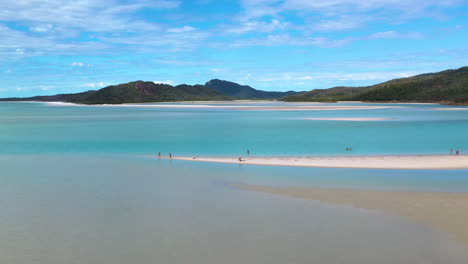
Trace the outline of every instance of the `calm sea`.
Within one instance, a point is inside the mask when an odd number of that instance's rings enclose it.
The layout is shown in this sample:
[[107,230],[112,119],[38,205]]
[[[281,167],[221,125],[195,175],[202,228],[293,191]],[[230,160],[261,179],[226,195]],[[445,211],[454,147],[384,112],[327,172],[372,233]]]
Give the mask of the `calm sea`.
[[[190,108],[98,107],[54,106],[42,103],[0,103],[0,263],[16,264],[33,263],[110,263],[324,263],[465,263],[464,247],[426,226],[380,212],[292,199],[234,189],[227,184],[235,182],[281,186],[312,186],[421,191],[468,192],[468,170],[377,170],[269,167],[159,160],[143,156],[158,153],[180,155],[241,155],[249,148],[254,155],[358,155],[381,154],[447,154],[451,148],[468,152],[468,110],[439,111],[432,108],[451,108],[435,105],[393,105],[401,108],[341,111],[256,111],[216,108]],[[308,117],[387,117],[393,120],[374,122],[313,121],[300,119]],[[286,105],[282,103],[259,103],[250,105]],[[354,147],[352,153],[343,151],[346,146]],[[373,105],[344,103],[339,105]]]

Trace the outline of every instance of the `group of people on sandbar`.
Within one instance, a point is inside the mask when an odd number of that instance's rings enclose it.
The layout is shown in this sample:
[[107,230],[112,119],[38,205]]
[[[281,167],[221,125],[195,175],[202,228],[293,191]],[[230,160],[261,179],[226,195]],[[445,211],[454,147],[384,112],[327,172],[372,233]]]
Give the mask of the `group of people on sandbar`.
[[[460,150],[457,149],[455,152],[455,155],[460,155]],[[450,155],[454,155],[454,150],[452,149],[450,149]]]
[[[161,152],[158,152],[158,157],[160,160],[161,156]],[[169,158],[173,159],[172,158],[172,153],[169,153]]]
[[[246,152],[247,156],[250,156],[251,153],[249,149],[247,149]],[[246,161],[242,159],[242,157],[239,157],[238,160],[239,162]]]

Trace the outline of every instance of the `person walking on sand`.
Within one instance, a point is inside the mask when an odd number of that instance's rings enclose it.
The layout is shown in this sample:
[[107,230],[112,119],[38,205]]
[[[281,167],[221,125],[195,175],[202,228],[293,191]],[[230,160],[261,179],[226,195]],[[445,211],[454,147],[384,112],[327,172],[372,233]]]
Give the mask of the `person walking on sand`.
[[161,152],[158,152],[158,157],[160,160],[161,156]]
[[169,153],[169,156],[172,160],[172,153]]

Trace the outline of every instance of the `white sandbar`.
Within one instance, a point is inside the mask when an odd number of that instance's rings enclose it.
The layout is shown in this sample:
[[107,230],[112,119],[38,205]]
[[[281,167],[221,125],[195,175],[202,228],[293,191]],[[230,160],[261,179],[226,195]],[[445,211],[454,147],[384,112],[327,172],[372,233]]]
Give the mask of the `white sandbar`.
[[[255,165],[280,166],[311,167],[346,168],[392,169],[468,169],[468,155],[411,155],[406,156],[341,156],[319,157],[242,157],[242,161],[239,161],[239,157],[223,157],[173,156],[173,160],[181,160],[203,162],[238,164]],[[162,157],[161,158],[166,159],[169,157]]]
[[119,107],[142,108],[162,108],[169,109],[171,108],[176,109],[180,108],[187,109],[219,109],[259,111],[314,111],[337,110],[369,110],[395,108],[403,108],[405,107],[393,106],[351,106],[332,104],[323,104],[319,105],[315,104],[305,105],[295,105],[291,104],[285,105],[229,105],[229,102],[224,102],[227,104],[222,106],[221,102],[213,102],[202,104],[184,103],[186,104],[172,103],[167,103],[155,104],[151,103],[131,104],[104,104],[88,105],[58,102],[46,102],[44,103],[50,106],[73,106],[96,107]]

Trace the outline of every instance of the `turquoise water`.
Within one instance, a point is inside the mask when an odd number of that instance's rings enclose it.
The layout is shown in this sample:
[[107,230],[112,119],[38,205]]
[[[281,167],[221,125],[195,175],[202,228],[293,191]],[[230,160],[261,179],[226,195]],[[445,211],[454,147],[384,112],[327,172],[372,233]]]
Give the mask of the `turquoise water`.
[[[176,155],[240,155],[248,148],[256,155],[338,155],[447,153],[451,147],[468,151],[468,111],[438,111],[431,108],[448,106],[426,105],[393,105],[407,108],[341,111],[258,111],[212,108],[207,109],[51,106],[43,103],[0,103],[0,263],[22,264],[101,263],[107,264],[142,263],[325,263],[373,263],[466,263],[466,249],[447,236],[426,226],[380,212],[279,197],[267,194],[243,191],[229,187],[229,183],[246,183],[279,186],[314,186],[390,190],[468,192],[468,170],[382,170],[273,167],[160,160],[144,157],[148,154],[172,152]],[[305,117],[388,117],[394,120],[376,122],[311,121],[298,119]],[[342,151],[348,145],[353,147],[353,154]],[[259,102],[247,105],[266,105]],[[284,103],[267,103],[280,106]]]
[[[390,105],[407,107],[402,108],[371,110],[335,111],[254,111],[217,109],[143,108],[50,106],[40,103],[0,103],[0,154],[106,153],[153,154],[157,152],[167,153],[171,152],[175,155],[242,155],[248,148],[256,155],[348,155],[343,149],[347,146],[353,146],[353,155],[382,154],[447,154],[451,148],[468,151],[468,111],[444,111],[430,110],[436,105]],[[394,120],[375,122],[314,121],[299,119],[309,117],[382,117],[395,118]]]

